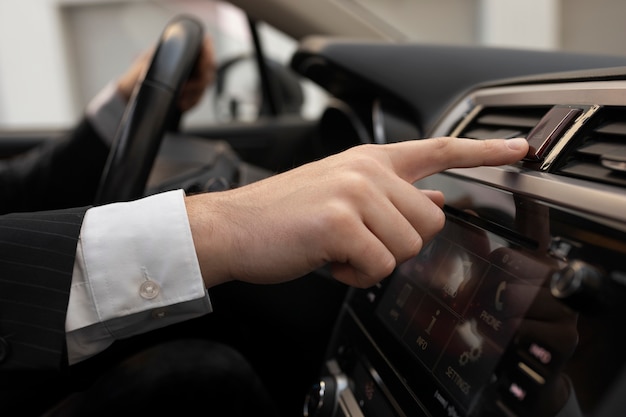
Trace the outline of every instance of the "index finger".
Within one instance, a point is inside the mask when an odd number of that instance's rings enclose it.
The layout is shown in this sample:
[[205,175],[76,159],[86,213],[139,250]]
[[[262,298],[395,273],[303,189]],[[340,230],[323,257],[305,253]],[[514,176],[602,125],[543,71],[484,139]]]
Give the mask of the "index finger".
[[508,139],[492,139],[482,140],[448,137],[433,138],[395,143],[387,147],[388,154],[395,171],[398,175],[409,182],[413,182],[419,179],[447,169],[480,166],[486,165],[493,166],[509,164],[516,162],[525,156],[528,151],[528,143],[524,138]]

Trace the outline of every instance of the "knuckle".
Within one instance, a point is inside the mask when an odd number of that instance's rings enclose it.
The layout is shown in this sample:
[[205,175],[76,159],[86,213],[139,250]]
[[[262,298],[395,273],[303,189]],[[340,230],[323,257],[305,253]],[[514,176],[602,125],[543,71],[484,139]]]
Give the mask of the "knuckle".
[[334,200],[326,204],[326,205],[323,211],[317,215],[318,220],[322,225],[322,230],[335,230],[336,232],[340,232],[353,223],[354,219],[354,211],[349,206],[338,200]]
[[392,274],[397,264],[396,259],[392,256],[384,258],[378,258],[376,262],[372,263],[371,267],[367,270],[362,271],[356,276],[355,285],[361,288],[368,288]]
[[446,219],[445,213],[441,209],[437,207],[437,208],[434,212],[432,222],[434,233],[436,233],[442,230],[445,225]]
[[335,185],[338,191],[336,195],[338,200],[342,199],[348,202],[353,202],[364,201],[364,199],[373,198],[373,196],[377,191],[370,175],[365,172],[361,169],[359,167],[345,170],[335,181]]
[[409,240],[409,241],[405,246],[405,250],[403,254],[399,257],[398,261],[401,262],[409,259],[417,255],[421,251],[424,242],[421,236],[416,232],[413,238]]
[[427,157],[430,158],[439,163],[443,163],[444,165],[448,165],[456,158],[453,145],[456,138],[445,136],[428,139],[432,142],[432,147],[431,151]]
[[442,210],[438,209],[432,215],[428,224],[428,229],[422,231],[422,236],[421,236],[423,240],[422,245],[431,239],[444,228],[446,220],[445,214]]
[[368,144],[363,144],[350,148],[348,151],[351,155],[349,159],[354,169],[359,170],[366,169],[372,166],[376,166],[380,165],[380,155],[382,155],[380,151],[380,145]]
[[378,267],[379,269],[375,276],[379,278],[377,279],[382,279],[391,275],[396,267],[398,262],[395,258],[391,257],[385,261],[380,263]]
[[455,138],[446,136],[443,136],[439,137],[433,138],[433,141],[437,150],[441,152],[443,152],[452,145]]

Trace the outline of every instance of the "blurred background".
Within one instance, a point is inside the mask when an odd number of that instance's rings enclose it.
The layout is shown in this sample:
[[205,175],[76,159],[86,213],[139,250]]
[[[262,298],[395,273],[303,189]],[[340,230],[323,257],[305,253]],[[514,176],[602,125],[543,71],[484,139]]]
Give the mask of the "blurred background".
[[[621,55],[626,55],[623,32],[626,3],[622,0],[285,0],[238,0],[231,3],[209,0],[0,0],[0,129],[13,131],[45,129],[61,129],[71,126],[79,117],[88,101],[108,82],[121,74],[138,54],[155,43],[167,21],[178,13],[191,13],[202,20],[215,45],[218,63],[251,52],[253,47],[246,16],[239,7],[253,10],[260,19],[281,24],[282,30],[271,24],[262,24],[261,37],[266,53],[279,63],[287,64],[299,38],[317,30],[338,35],[379,38],[384,40],[469,45],[481,45]],[[253,74],[242,65],[238,70],[237,82],[230,86],[229,95],[242,97],[240,118],[255,117],[254,103],[249,101],[256,86]],[[307,27],[288,15],[277,16],[271,6],[281,2],[284,8],[317,8],[327,26]],[[207,124],[219,118],[219,105],[211,90],[201,105],[184,122],[192,126]],[[304,115],[314,117],[323,107],[325,95],[313,85],[303,81],[305,94]],[[329,12],[330,6],[370,29],[364,31],[334,23],[335,12]]]

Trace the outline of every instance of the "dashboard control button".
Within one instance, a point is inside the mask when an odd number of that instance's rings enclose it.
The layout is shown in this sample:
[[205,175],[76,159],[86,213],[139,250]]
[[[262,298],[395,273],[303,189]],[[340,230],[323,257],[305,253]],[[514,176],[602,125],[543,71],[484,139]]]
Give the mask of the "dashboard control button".
[[545,115],[537,125],[529,134],[527,138],[530,147],[529,152],[525,159],[532,161],[540,161],[552,147],[556,141],[572,124],[578,116],[583,112],[578,108],[563,107],[555,106]]
[[573,308],[578,310],[593,307],[597,307],[603,296],[603,275],[599,269],[580,260],[572,260],[565,267],[553,274],[550,284],[550,289],[553,296],[564,301]]

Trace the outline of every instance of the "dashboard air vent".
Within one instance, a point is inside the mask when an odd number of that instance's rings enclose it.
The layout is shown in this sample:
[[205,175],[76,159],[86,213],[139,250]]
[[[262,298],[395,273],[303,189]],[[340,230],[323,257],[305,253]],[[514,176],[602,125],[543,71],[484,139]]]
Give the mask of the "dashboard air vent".
[[626,107],[605,107],[597,115],[597,119],[588,131],[582,133],[578,146],[566,155],[564,165],[556,173],[584,179],[626,187]]
[[507,138],[520,137],[526,137],[531,130],[536,126],[551,106],[522,106],[518,107],[490,107],[482,109],[460,133],[458,136],[475,139]]

